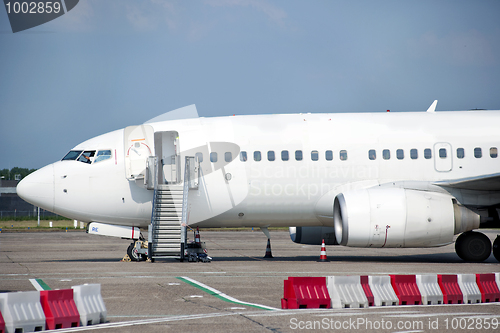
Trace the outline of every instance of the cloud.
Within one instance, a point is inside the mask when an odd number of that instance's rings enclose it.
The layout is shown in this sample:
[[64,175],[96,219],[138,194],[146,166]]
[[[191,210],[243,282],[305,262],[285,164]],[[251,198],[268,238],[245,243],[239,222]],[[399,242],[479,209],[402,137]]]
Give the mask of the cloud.
[[288,14],[282,9],[264,0],[205,0],[205,3],[215,7],[235,7],[233,6],[251,7],[265,14],[269,20],[281,26],[285,25],[285,20]]
[[167,25],[168,29],[177,29],[179,19],[178,14],[179,11],[174,1],[162,0],[150,0],[148,1],[142,1],[138,3],[137,2],[132,5],[127,5],[127,17],[130,23],[135,27],[141,30],[150,30],[156,28],[159,24],[164,23]]

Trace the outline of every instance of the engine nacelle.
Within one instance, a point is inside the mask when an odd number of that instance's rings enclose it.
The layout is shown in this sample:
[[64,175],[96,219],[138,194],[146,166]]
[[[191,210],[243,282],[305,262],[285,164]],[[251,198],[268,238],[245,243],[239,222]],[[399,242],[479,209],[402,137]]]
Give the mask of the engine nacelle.
[[447,194],[398,188],[372,188],[342,193],[336,196],[334,203],[334,222],[335,236],[338,243],[342,245],[357,247],[429,247],[445,245],[452,242],[454,234],[478,228],[480,219],[479,215],[462,206],[456,204],[454,198]]
[[321,245],[323,240],[325,241],[325,245],[338,245],[335,238],[334,227],[329,227],[315,226],[313,227],[290,227],[289,229],[290,237],[293,242],[301,244],[314,245]]

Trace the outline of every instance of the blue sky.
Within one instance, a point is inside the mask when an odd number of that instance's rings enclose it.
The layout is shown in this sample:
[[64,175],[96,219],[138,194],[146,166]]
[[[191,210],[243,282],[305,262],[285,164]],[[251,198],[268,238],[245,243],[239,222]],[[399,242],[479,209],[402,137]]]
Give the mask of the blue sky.
[[407,111],[426,110],[435,98],[439,100],[437,110],[500,109],[500,1],[384,1],[208,0],[202,1],[130,0],[81,0],[75,8],[56,20],[16,34],[12,33],[4,6],[0,11],[0,169],[16,167],[40,168],[61,158],[78,143],[100,134],[131,125],[140,124],[162,113],[196,103],[200,117],[245,114],[314,112]]

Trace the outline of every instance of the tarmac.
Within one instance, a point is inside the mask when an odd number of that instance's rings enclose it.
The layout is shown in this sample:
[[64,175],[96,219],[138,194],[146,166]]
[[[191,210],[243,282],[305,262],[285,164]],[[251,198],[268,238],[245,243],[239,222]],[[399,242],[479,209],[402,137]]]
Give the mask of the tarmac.
[[[107,311],[107,323],[85,327],[57,330],[57,332],[71,332],[93,330],[99,332],[285,332],[309,331],[368,332],[453,332],[460,331],[490,332],[500,331],[500,302],[470,305],[396,306],[374,307],[363,309],[315,309],[281,310],[281,299],[283,295],[283,281],[291,276],[368,275],[391,274],[422,274],[431,273],[448,274],[500,272],[500,264],[492,255],[485,263],[464,263],[455,253],[453,244],[440,248],[406,249],[366,249],[326,246],[329,262],[318,262],[321,246],[294,244],[286,231],[271,231],[271,244],[273,259],[264,259],[267,240],[260,230],[242,232],[228,231],[201,231],[201,240],[207,243],[208,253],[214,260],[210,263],[193,263],[159,259],[154,262],[121,262],[130,241],[76,232],[0,233],[0,292],[27,291],[35,290],[28,279],[41,278],[51,289],[63,289],[86,283],[99,283]],[[499,231],[485,230],[493,241]]]

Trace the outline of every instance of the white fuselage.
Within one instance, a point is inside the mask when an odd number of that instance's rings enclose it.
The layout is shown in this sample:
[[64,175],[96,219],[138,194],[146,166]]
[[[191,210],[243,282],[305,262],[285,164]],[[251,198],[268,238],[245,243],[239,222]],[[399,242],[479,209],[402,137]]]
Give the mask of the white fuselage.
[[[204,158],[200,165],[199,188],[189,192],[189,224],[210,227],[235,226],[333,226],[333,201],[336,195],[344,191],[365,188],[392,183],[407,187],[429,189],[438,181],[467,178],[498,173],[500,164],[497,149],[500,145],[498,130],[500,111],[463,111],[456,112],[304,114],[242,116],[188,119],[150,123],[155,133],[173,131],[178,133],[175,149],[180,161],[184,161],[184,157],[202,153]],[[76,146],[73,151],[112,151],[108,159],[90,164],[75,160],[63,160],[44,167],[21,181],[18,193],[29,202],[58,214],[82,221],[145,227],[150,223],[153,195],[153,191],[146,188],[143,179],[127,179],[125,156],[131,152],[124,142],[124,130],[118,130],[91,139]],[[500,194],[495,191],[482,191],[448,190],[464,206],[489,206],[500,203]],[[217,153],[217,161],[210,162],[210,153]],[[183,177],[183,163],[180,163],[179,180]],[[154,147],[148,147],[154,155]]]

